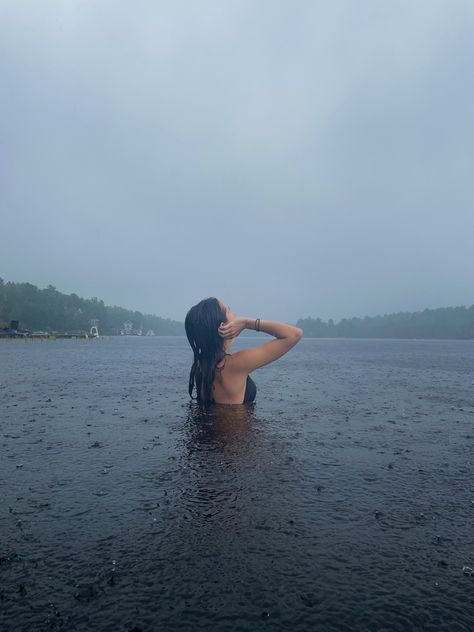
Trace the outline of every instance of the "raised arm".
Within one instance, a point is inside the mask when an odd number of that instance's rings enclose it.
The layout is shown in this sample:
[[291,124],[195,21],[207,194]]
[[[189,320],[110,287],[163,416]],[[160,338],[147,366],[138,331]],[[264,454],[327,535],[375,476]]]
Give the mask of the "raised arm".
[[[304,334],[302,329],[282,322],[267,320],[260,320],[259,330],[275,337],[276,339],[262,344],[256,347],[244,349],[234,353],[231,362],[232,370],[247,374],[260,367],[275,361],[286,353],[297,344]],[[219,329],[219,333],[225,338],[234,337],[240,333],[243,329],[255,329],[256,319],[244,317],[242,317],[223,325]]]

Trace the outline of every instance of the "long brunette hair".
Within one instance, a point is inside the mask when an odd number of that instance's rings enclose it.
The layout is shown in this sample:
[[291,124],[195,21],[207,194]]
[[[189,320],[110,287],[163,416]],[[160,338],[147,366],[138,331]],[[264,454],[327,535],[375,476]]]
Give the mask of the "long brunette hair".
[[[194,358],[190,373],[188,389],[190,397],[206,405],[214,404],[212,389],[216,371],[216,365],[225,357],[224,344],[224,339],[219,335],[218,330],[219,325],[227,320],[226,312],[216,298],[211,297],[202,300],[188,311],[185,320],[185,329],[188,340],[193,350]],[[197,396],[193,397],[194,386],[196,387]],[[201,387],[203,387],[204,400],[201,396]]]

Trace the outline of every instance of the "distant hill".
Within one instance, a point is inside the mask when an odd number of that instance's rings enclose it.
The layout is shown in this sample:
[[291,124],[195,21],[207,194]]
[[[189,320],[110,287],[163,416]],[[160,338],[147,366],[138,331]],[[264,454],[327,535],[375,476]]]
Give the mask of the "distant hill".
[[420,312],[402,312],[371,317],[344,319],[335,324],[331,318],[326,323],[318,318],[311,318],[299,319],[296,324],[304,330],[304,336],[311,337],[377,338],[432,339],[474,339],[474,304],[469,307],[462,306],[431,309],[426,309]]
[[60,292],[50,285],[45,289],[41,289],[29,283],[4,282],[0,277],[0,321],[4,321],[0,326],[4,326],[12,320],[20,320],[20,327],[31,331],[62,332],[90,330],[92,319],[99,319],[99,333],[112,335],[119,334],[126,321],[131,321],[129,327],[134,331],[141,329],[145,335],[150,328],[157,335],[181,335],[185,333],[183,323],[114,306],[107,306],[99,298],[84,299],[74,294],[67,295]]

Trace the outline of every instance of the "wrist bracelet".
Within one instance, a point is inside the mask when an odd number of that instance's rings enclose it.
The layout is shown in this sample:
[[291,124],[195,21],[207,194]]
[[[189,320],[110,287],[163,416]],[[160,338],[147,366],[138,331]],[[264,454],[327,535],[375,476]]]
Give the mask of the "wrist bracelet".
[[256,331],[260,331],[260,318],[257,318],[255,322],[255,329]]

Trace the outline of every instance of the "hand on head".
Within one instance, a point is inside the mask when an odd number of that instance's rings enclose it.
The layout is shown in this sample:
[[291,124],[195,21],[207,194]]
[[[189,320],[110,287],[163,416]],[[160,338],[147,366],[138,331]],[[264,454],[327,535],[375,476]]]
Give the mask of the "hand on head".
[[218,332],[221,337],[226,338],[230,338],[231,336],[231,331],[229,326],[230,324],[231,323],[223,322],[219,325],[218,330]]
[[218,332],[220,336],[226,339],[233,338],[237,337],[242,331],[245,327],[245,319],[237,317],[230,321],[224,323],[224,322],[219,325]]

